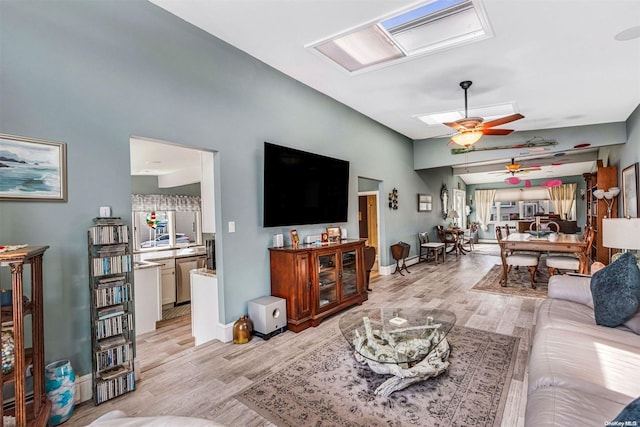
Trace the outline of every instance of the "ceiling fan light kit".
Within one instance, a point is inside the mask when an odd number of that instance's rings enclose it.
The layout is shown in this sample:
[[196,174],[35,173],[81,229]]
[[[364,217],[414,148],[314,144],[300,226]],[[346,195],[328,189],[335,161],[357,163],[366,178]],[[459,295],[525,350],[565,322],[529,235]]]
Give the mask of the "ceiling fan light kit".
[[487,122],[481,117],[468,117],[468,102],[467,91],[472,84],[472,81],[462,81],[459,86],[464,90],[465,108],[465,118],[452,122],[442,123],[455,129],[459,132],[452,136],[451,140],[455,143],[464,147],[468,147],[478,142],[483,135],[509,135],[514,130],[506,129],[492,129],[493,127],[524,118],[522,114],[514,114]]
[[469,147],[479,141],[483,134],[481,131],[471,130],[473,131],[463,131],[460,133],[454,135],[450,138],[457,144],[465,147]]

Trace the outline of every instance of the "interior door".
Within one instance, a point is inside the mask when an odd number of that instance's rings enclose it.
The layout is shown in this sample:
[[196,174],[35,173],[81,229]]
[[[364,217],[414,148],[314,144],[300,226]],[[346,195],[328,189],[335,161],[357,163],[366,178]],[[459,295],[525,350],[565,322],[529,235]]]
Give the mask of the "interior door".
[[466,191],[458,189],[453,189],[452,209],[457,212],[460,218],[457,220],[457,224],[463,229],[467,229],[467,217],[465,209],[466,205]]

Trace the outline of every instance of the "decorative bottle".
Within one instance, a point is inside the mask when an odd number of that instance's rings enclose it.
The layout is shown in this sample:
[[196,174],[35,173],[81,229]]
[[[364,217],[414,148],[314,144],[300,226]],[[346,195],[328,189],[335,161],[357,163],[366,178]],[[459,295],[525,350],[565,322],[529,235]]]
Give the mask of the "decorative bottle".
[[247,315],[243,315],[234,323],[233,328],[233,344],[244,344],[249,342],[251,338],[252,330],[252,324]]

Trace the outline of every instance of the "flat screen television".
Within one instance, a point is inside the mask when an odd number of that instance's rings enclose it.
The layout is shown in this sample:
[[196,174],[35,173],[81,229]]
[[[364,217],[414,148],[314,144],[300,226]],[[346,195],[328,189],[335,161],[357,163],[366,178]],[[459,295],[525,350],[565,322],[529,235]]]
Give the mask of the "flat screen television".
[[263,226],[267,227],[346,222],[348,213],[349,167],[350,162],[265,142],[264,147],[264,195]]

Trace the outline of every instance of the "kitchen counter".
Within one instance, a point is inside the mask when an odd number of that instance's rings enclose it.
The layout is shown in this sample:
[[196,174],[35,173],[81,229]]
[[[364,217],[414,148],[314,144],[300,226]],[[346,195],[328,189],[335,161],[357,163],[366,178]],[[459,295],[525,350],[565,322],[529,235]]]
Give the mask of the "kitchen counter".
[[194,247],[171,249],[172,250],[165,250],[145,252],[139,252],[134,254],[134,259],[137,261],[147,261],[177,258],[206,255],[206,248],[203,246],[194,246]]
[[153,262],[145,261],[134,261],[134,270],[138,270],[150,268],[160,267],[162,265],[161,264]]
[[198,274],[210,277],[217,277],[216,270],[212,270],[205,268],[198,268],[200,269],[195,269],[191,271],[191,273],[196,274]]

